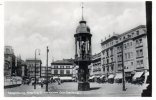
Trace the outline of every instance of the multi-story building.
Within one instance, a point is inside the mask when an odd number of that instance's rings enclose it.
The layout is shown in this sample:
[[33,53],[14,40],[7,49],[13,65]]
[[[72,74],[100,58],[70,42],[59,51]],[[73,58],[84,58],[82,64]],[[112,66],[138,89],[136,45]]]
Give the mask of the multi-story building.
[[75,67],[74,60],[72,59],[64,59],[62,60],[58,60],[51,63],[51,70],[52,76],[63,77],[67,76],[68,77],[73,77],[73,68]]
[[[49,78],[52,76],[51,71],[51,67],[48,67],[48,71],[47,69],[47,67],[46,66],[42,66],[41,69],[41,76],[42,78],[46,78],[48,76]],[[48,73],[48,75],[47,75],[47,71]]]
[[[122,70],[124,67],[125,77],[127,81],[132,79],[132,77],[138,77],[140,76],[147,71],[148,71],[149,66],[148,65],[148,57],[147,52],[148,48],[147,43],[147,36],[146,29],[145,25],[141,25],[128,31],[120,35],[114,35],[101,43],[102,49],[102,51],[101,62],[104,69],[104,73],[107,74],[111,74],[111,73],[115,76],[120,75],[118,76],[122,76]],[[112,53],[112,57],[111,55]],[[111,67],[108,67],[109,66]],[[139,73],[141,74],[138,74]]]
[[27,70],[28,74],[27,74],[30,78],[34,78],[35,76],[35,61],[36,63],[36,76],[37,78],[41,77],[41,69],[42,61],[39,59],[35,59],[37,60],[33,59],[29,58],[31,59],[26,59],[26,61],[28,72]]
[[4,76],[11,76],[16,74],[16,70],[14,69],[16,69],[15,62],[15,58],[17,57],[15,57],[13,48],[10,46],[5,46],[4,51]]
[[101,76],[103,73],[103,68],[101,66],[101,53],[99,53],[92,56],[92,62],[89,67],[90,67],[90,76],[94,76],[92,75],[97,76]]
[[119,62],[121,59],[117,58],[117,52],[115,45],[116,43],[117,38],[118,40],[118,36],[119,35],[115,34],[113,36],[106,40],[101,43],[102,48],[101,55],[101,64],[103,68],[103,71],[106,77],[107,78],[109,79],[114,78],[114,73],[115,73],[117,69],[116,68],[117,64],[116,66],[116,59],[118,59]]

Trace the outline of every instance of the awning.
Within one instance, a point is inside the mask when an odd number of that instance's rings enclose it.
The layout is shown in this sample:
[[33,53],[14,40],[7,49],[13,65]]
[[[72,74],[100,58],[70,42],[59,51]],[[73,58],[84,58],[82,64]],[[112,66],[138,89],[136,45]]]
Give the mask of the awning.
[[89,79],[92,79],[96,76],[90,76]]
[[96,78],[100,78],[99,74],[97,77],[96,75]]
[[101,77],[100,75],[100,79],[104,78],[105,76],[106,75],[102,75]]
[[72,80],[72,77],[60,77],[60,80]]
[[108,77],[108,79],[114,78],[114,75],[112,74],[111,73]]
[[122,73],[117,73],[114,79],[122,79],[123,78]]
[[144,72],[136,72],[134,76],[133,75],[133,79],[135,79],[141,77]]
[[53,76],[53,79],[58,79],[60,77],[57,76]]

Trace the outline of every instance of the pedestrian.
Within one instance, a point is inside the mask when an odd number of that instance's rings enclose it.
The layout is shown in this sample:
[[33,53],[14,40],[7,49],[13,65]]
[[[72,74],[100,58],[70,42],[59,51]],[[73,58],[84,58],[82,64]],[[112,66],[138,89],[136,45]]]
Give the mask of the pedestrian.
[[43,88],[43,83],[41,81],[41,88]]
[[62,84],[61,83],[60,79],[58,79],[58,85]]

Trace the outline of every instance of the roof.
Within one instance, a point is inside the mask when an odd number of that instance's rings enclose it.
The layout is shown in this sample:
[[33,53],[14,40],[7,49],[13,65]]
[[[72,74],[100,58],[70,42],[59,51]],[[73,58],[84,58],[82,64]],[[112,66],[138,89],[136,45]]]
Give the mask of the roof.
[[[30,58],[26,59],[26,62],[34,62],[36,60],[33,58]],[[38,59],[37,57],[36,61],[38,62],[38,61],[42,63],[41,59]]]
[[117,39],[123,36],[136,30],[142,28],[146,28],[146,25],[140,25],[136,27],[125,32],[121,34],[115,34],[106,40],[101,42],[101,46],[102,45],[109,42],[110,41],[114,40],[112,39]]
[[86,25],[86,21],[83,20],[78,23],[80,23],[76,30],[76,33],[90,33],[90,28]]
[[64,59],[62,60],[58,60],[51,63],[51,65],[73,65],[74,63],[74,59]]

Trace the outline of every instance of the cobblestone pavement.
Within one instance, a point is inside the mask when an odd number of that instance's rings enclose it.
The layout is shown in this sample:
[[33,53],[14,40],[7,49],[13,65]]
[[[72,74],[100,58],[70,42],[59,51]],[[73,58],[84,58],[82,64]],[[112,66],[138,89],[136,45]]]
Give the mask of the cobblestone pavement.
[[118,84],[116,83],[112,84],[106,83],[101,84],[97,83],[90,83],[90,90],[88,91],[79,91],[77,90],[78,86],[78,83],[74,82],[68,82],[64,83],[61,83],[63,84],[59,85],[56,83],[50,83],[49,86],[49,92],[45,92],[45,84],[42,89],[38,84],[36,89],[31,85],[20,85],[22,86],[12,88],[4,89],[4,95],[7,97],[29,97],[33,96],[40,97],[74,97],[140,97],[142,92],[143,86],[139,85],[135,85],[127,83],[126,84],[126,91],[122,91],[122,84]]

